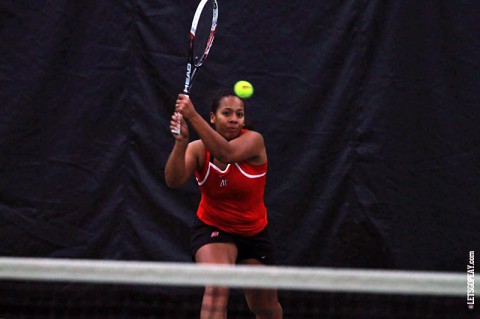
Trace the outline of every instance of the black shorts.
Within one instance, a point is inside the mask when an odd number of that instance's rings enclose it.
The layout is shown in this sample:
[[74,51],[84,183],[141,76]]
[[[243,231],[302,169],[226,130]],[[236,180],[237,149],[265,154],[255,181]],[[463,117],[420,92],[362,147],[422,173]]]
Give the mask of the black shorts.
[[191,241],[192,257],[195,261],[195,254],[197,250],[205,244],[216,243],[234,243],[238,250],[237,262],[247,259],[255,259],[266,265],[274,265],[273,246],[269,235],[268,226],[258,234],[250,237],[242,236],[225,232],[214,227],[204,223],[197,217],[193,224]]

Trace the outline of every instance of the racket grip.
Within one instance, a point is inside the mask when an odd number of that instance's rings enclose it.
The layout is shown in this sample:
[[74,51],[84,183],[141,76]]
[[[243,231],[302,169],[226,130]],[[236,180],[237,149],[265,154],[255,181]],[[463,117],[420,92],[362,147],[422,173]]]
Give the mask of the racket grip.
[[180,121],[177,121],[177,125],[178,127],[174,129],[171,129],[171,132],[176,135],[179,135],[181,131],[181,125]]
[[[179,135],[181,131],[181,124],[182,123],[178,122],[178,128],[176,129],[171,129],[171,132],[176,135]],[[186,88],[183,92],[184,95],[189,96],[189,90],[187,89]]]

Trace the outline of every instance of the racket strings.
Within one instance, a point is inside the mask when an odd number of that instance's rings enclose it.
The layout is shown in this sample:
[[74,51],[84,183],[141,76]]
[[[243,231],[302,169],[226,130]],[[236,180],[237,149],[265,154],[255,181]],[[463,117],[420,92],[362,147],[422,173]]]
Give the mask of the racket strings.
[[213,42],[217,24],[218,12],[218,5],[216,0],[201,0],[195,12],[190,31],[189,54],[187,65],[186,79],[183,91],[185,94],[189,94],[197,70],[202,66],[208,55]]
[[208,54],[215,31],[215,25],[213,25],[214,20],[213,5],[213,1],[208,1],[205,5],[199,17],[198,22],[194,32],[194,38],[192,42],[193,50],[192,54],[193,60],[194,65],[198,67],[202,65]]

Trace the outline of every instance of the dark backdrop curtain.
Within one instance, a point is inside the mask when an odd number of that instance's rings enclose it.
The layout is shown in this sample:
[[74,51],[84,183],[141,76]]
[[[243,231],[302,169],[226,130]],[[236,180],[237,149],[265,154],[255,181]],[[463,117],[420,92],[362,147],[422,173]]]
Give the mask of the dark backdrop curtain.
[[[203,115],[208,116],[207,91],[245,79],[254,84],[256,93],[248,102],[247,118],[265,137],[269,154],[269,171],[266,199],[279,265],[300,265],[464,271],[469,251],[478,249],[480,240],[480,135],[478,130],[480,97],[480,3],[473,1],[274,1],[219,1],[219,29],[208,60],[199,73],[190,95]],[[168,126],[176,94],[181,90],[184,79],[188,30],[195,7],[194,2],[173,0],[77,1],[56,0],[52,1],[1,1],[0,6],[0,255],[170,261],[190,261],[189,228],[200,196],[193,179],[180,190],[167,189],[163,177],[163,169],[173,143]]]

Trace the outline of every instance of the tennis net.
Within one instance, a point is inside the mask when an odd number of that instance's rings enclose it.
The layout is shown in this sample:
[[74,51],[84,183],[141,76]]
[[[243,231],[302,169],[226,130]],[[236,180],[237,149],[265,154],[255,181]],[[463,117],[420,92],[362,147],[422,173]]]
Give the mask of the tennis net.
[[451,319],[474,318],[476,310],[467,308],[466,297],[466,276],[460,273],[319,268],[297,267],[268,267],[199,265],[187,263],[174,263],[64,259],[14,258],[0,258],[0,318],[192,318],[198,318],[204,285],[227,286],[231,288],[228,309],[228,318],[253,318],[243,297],[243,288],[277,288],[285,318],[327,318],[331,319],[350,318],[409,318],[446,318]]

